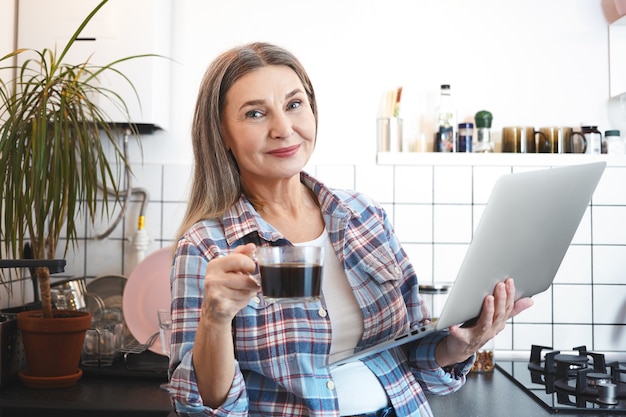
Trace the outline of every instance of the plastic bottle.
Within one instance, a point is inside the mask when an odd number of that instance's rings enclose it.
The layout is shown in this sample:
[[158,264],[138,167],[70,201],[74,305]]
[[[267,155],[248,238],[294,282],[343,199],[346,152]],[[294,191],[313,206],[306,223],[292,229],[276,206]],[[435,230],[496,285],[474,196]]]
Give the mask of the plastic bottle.
[[620,130],[607,130],[604,135],[606,143],[607,153],[617,155],[622,155],[626,153],[626,146],[620,134]]
[[493,117],[491,112],[485,110],[481,110],[475,114],[475,122],[477,130],[475,139],[473,145],[473,152],[478,153],[489,153],[494,152],[494,145],[491,136],[491,128]]
[[434,142],[434,152],[452,152],[456,151],[455,141],[456,133],[456,110],[452,101],[450,85],[444,83],[440,88],[440,93],[439,104],[436,111]]

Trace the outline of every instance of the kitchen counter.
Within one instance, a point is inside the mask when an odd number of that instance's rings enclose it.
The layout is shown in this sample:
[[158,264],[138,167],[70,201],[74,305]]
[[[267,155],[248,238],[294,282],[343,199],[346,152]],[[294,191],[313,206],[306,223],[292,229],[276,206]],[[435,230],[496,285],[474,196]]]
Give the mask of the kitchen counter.
[[[156,378],[130,378],[84,375],[74,387],[54,390],[35,390],[24,387],[21,383],[17,382],[0,390],[0,415],[4,417],[18,416],[23,417],[42,415],[42,411],[49,412],[53,411],[64,416],[84,416],[97,417],[101,416],[130,417],[171,417],[175,416],[170,406],[168,394],[159,387],[163,380]],[[492,374],[469,374],[467,382],[459,391],[445,396],[427,396],[436,417],[454,416],[473,417],[541,417],[554,415],[541,406],[500,371],[496,369]],[[583,414],[566,414],[571,417],[606,417],[606,415],[585,413]]]
[[[427,395],[430,404],[435,417],[457,416],[470,417],[542,417],[555,415],[544,408],[506,376],[503,372],[497,368],[493,373],[481,374],[470,373],[464,386],[457,392],[444,396]],[[609,415],[585,412],[577,413],[557,414],[571,417],[605,417]]]
[[136,378],[84,375],[75,386],[67,388],[44,390],[27,388],[18,381],[0,390],[0,416],[5,417],[19,416],[23,417],[47,415],[51,414],[67,417],[106,417],[161,417],[174,416],[167,392],[160,388],[160,384],[166,381],[156,378]]

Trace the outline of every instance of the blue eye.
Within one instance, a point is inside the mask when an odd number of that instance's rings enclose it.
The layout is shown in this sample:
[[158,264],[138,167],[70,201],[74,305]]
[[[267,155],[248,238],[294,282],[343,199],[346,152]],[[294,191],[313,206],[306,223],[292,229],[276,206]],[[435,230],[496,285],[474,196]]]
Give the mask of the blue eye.
[[246,118],[258,118],[262,116],[262,114],[260,111],[256,110],[251,110],[253,111],[246,112],[245,115]]
[[299,100],[294,100],[289,103],[287,107],[289,109],[294,109],[299,108],[302,104],[303,103]]

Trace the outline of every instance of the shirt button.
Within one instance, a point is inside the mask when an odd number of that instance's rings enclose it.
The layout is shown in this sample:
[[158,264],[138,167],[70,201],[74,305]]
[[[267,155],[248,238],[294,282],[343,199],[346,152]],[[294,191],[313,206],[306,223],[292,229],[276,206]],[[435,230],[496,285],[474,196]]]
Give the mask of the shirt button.
[[326,385],[329,390],[333,390],[335,387],[335,385],[333,381],[328,381]]
[[321,317],[326,317],[327,315],[327,311],[322,308],[321,307],[318,311],[318,315]]
[[399,275],[400,273],[400,269],[398,267],[394,267],[394,270],[395,274]]
[[253,298],[253,302],[256,304],[260,304],[261,302],[261,301],[260,297],[256,296]]

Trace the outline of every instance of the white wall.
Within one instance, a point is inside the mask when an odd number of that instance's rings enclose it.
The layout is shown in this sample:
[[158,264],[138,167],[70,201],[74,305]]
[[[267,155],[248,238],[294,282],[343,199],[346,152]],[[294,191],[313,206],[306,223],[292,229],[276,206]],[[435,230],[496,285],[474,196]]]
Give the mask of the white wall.
[[[601,131],[612,127],[608,115],[608,24],[615,16],[612,0],[384,0],[323,0],[307,2],[276,0],[262,4],[249,0],[175,0],[173,4],[172,75],[171,130],[144,137],[144,162],[185,163],[191,160],[189,137],[191,118],[200,79],[210,61],[220,52],[236,44],[258,40],[275,42],[292,50],[305,64],[315,85],[320,106],[319,142],[313,162],[332,163],[367,163],[375,160],[375,121],[383,91],[403,85],[402,113],[406,139],[415,141],[422,133],[430,141],[432,120],[439,84],[451,83],[460,120],[471,120],[476,111],[488,108],[494,115],[494,133],[506,125],[564,125],[579,126],[581,122],[599,124]],[[4,52],[11,49],[13,0],[0,0],[0,47]],[[140,161],[138,151],[132,158]]]
[[494,113],[494,130],[506,125],[578,125],[582,122],[596,122],[602,131],[609,128],[607,114],[608,86],[608,24],[600,1],[580,0],[421,0],[393,0],[385,1],[357,0],[300,2],[278,0],[262,4],[248,0],[229,1],[183,0],[175,2],[173,21],[173,54],[179,65],[174,65],[173,130],[155,140],[159,150],[146,146],[148,160],[158,161],[188,161],[189,124],[199,81],[209,62],[221,51],[235,44],[257,40],[266,40],[286,46],[301,58],[310,73],[318,94],[321,114],[318,145],[314,162],[373,162],[375,151],[375,121],[381,96],[386,89],[404,86],[402,116],[405,120],[405,137],[416,140],[421,132],[431,138],[431,121],[439,85],[451,83],[460,119],[470,119],[477,110],[488,109]]
[[[16,0],[0,0],[0,58],[15,50],[14,39],[15,11]],[[0,72],[1,77],[6,77],[6,72]],[[0,66],[6,66],[6,63],[2,63]]]
[[13,41],[14,43],[13,35],[15,19],[15,4],[16,0],[0,0],[0,35],[0,56],[3,56],[14,49]]

